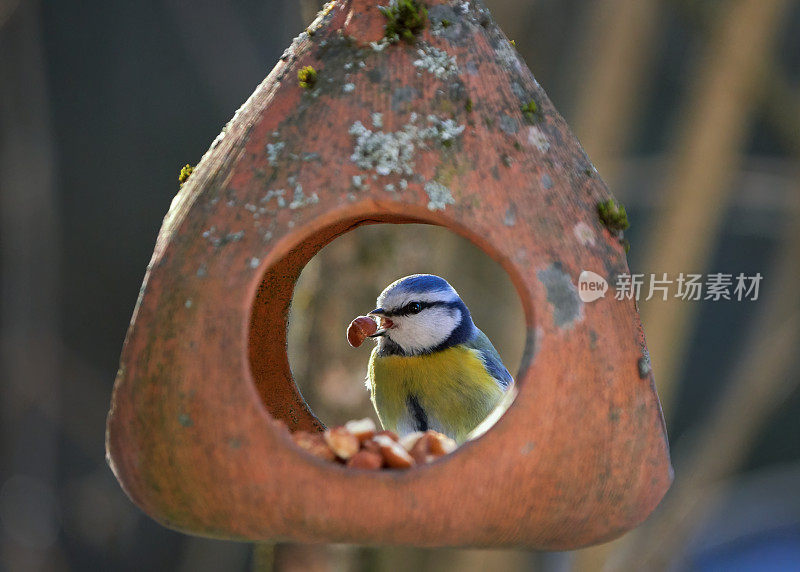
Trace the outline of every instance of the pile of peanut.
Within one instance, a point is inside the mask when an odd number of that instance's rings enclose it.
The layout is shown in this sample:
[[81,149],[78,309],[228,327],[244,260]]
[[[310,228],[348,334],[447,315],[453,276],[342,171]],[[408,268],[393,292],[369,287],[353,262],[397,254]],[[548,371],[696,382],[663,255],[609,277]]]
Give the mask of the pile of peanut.
[[374,421],[368,419],[349,421],[343,426],[331,428],[322,433],[314,433],[298,431],[291,435],[297,445],[311,454],[328,461],[344,464],[349,467],[368,470],[391,469],[405,469],[428,463],[455,450],[457,446],[455,442],[447,436],[432,430],[413,433],[400,438],[391,431],[377,431]]

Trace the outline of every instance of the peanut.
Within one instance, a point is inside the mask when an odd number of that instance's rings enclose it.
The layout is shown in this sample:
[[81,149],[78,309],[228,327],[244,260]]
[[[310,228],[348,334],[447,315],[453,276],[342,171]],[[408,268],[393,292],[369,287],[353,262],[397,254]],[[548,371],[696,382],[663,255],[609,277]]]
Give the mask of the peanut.
[[377,323],[371,318],[367,316],[359,316],[350,323],[347,329],[347,339],[349,344],[353,347],[359,347],[367,337],[377,332],[378,328]]
[[427,432],[430,437],[430,452],[435,457],[439,457],[453,452],[457,447],[457,443],[449,437],[441,433],[432,430]]
[[383,456],[378,452],[374,452],[366,450],[361,450],[348,460],[347,467],[370,470],[377,470],[381,468],[383,464]]
[[296,445],[311,454],[322,459],[329,461],[336,461],[336,456],[327,444],[321,433],[311,433],[304,431],[298,431],[292,434],[292,438]]
[[324,440],[336,456],[342,459],[347,460],[356,454],[360,448],[359,439],[344,427],[336,427],[331,429],[326,430],[323,435]]
[[365,419],[349,421],[343,426],[357,438],[360,443],[372,438],[375,435],[376,429],[375,423],[369,418],[365,418]]
[[393,440],[388,435],[376,435],[373,440],[378,443],[385,463],[389,468],[406,469],[412,467],[415,463],[413,458],[409,454],[398,442]]
[[397,434],[395,432],[388,430],[383,430],[381,431],[376,433],[376,436],[385,436],[391,439],[392,441],[399,442],[399,438]]

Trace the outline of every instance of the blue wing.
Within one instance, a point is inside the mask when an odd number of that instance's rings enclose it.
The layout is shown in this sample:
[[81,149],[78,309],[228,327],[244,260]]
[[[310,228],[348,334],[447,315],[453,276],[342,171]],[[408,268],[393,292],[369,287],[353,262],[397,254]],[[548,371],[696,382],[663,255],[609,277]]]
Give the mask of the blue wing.
[[487,370],[490,374],[500,385],[504,390],[508,389],[514,382],[513,378],[504,365],[499,354],[496,350],[487,336],[481,331],[477,329],[477,334],[468,342],[464,345],[478,351]]

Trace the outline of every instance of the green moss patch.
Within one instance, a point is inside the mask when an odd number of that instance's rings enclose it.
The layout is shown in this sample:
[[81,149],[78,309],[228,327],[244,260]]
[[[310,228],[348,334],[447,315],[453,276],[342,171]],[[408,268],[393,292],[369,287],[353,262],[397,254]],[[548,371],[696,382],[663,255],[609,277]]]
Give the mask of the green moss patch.
[[298,78],[300,87],[306,89],[312,89],[316,83],[318,79],[318,74],[316,70],[311,66],[305,66],[298,71]]
[[530,100],[529,102],[521,106],[521,111],[526,121],[531,124],[535,122],[538,111],[538,106],[534,100]]
[[393,42],[401,39],[408,43],[414,43],[417,35],[422,32],[427,22],[427,8],[417,0],[391,0],[390,5],[378,8],[387,20],[385,27],[385,36],[388,40]]
[[611,231],[616,233],[626,230],[629,226],[625,207],[612,199],[608,199],[597,204],[597,210],[600,221]]
[[180,171],[178,179],[180,185],[183,185],[188,179],[192,173],[194,168],[191,164],[186,164]]

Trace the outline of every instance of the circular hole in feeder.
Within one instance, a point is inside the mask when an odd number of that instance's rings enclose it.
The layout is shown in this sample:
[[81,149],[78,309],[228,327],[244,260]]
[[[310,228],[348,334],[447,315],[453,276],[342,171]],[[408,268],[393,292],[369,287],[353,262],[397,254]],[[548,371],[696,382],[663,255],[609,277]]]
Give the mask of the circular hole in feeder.
[[489,337],[512,376],[517,379],[527,345],[526,333],[531,327],[531,309],[522,302],[507,271],[478,245],[484,240],[465,229],[464,236],[428,222],[425,216],[362,213],[345,217],[339,212],[286,238],[275,246],[254,296],[249,329],[249,357],[252,379],[270,416],[286,424],[290,431],[316,431],[366,417],[378,421],[364,382],[373,341],[368,340],[357,350],[347,344],[346,329],[351,320],[372,310],[378,295],[389,283],[409,274],[427,273],[439,275],[450,282],[470,310],[475,324]]
[[419,224],[362,226],[334,240],[308,262],[296,284],[290,313],[288,333],[288,353],[293,377],[301,393],[317,417],[329,427],[343,424],[349,420],[369,417],[378,421],[364,382],[369,358],[375,342],[367,338],[359,349],[350,347],[345,337],[345,330],[351,320],[372,310],[381,291],[396,279],[412,274],[434,274],[446,279],[458,292],[470,311],[474,322],[491,340],[511,374],[516,378],[525,344],[525,329],[523,308],[512,282],[502,266],[467,239],[439,226]]

